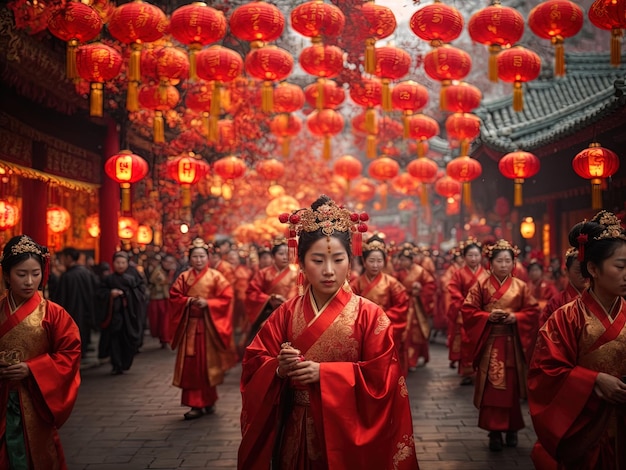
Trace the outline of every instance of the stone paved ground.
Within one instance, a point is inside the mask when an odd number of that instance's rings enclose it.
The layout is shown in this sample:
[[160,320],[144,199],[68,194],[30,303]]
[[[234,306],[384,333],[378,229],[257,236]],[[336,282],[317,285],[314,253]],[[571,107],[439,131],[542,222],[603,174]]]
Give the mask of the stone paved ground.
[[[83,382],[74,412],[60,432],[70,470],[213,469],[235,469],[237,449],[240,441],[239,414],[240,410],[239,367],[231,370],[218,390],[220,395],[216,414],[192,421],[184,421],[182,415],[187,409],[180,406],[180,390],[171,386],[174,353],[160,348],[157,341],[147,338],[142,353],[138,354],[131,370],[122,376],[109,376],[110,366],[85,367],[82,373]],[[466,469],[471,470],[529,470],[533,468],[528,455],[535,439],[526,407],[522,407],[528,428],[520,432],[518,449],[506,448],[500,453],[491,453],[487,447],[487,432],[476,428],[477,412],[471,403],[473,387],[460,387],[456,371],[449,368],[445,345],[431,344],[431,363],[408,376],[419,464],[422,470]]]

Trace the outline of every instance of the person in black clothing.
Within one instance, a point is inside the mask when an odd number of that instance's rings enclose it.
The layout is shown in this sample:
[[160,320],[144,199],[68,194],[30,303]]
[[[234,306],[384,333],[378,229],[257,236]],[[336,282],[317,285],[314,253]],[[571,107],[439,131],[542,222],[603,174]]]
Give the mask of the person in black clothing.
[[138,351],[143,332],[141,320],[145,302],[144,291],[141,279],[129,265],[129,255],[125,252],[115,252],[113,259],[113,273],[104,279],[98,291],[98,298],[102,307],[99,315],[101,332],[97,358],[102,359],[109,357],[112,365],[112,375],[118,375],[130,369],[135,355]]
[[95,292],[97,285],[95,277],[87,267],[78,263],[80,252],[72,247],[66,247],[59,254],[59,259],[65,270],[61,275],[56,289],[53,294],[52,300],[62,306],[71,316],[79,328],[82,346],[82,356],[85,356],[91,340],[91,331],[94,325]]

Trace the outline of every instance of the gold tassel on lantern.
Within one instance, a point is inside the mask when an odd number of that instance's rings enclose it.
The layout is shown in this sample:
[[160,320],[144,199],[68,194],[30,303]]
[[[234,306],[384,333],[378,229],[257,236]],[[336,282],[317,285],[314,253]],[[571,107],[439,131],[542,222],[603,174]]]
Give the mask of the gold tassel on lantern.
[[419,140],[417,143],[417,154],[418,158],[421,158],[425,156],[425,143],[423,140]]
[[515,178],[514,181],[514,207],[518,207],[522,206],[523,202],[522,193],[522,185],[524,181],[524,179],[519,178]]
[[324,89],[325,81],[322,77],[317,80],[317,90],[316,105],[316,109],[320,110],[324,108]]
[[135,112],[139,111],[138,94],[138,81],[129,81],[128,84],[126,106],[127,111],[131,112]]
[[610,49],[611,61],[611,65],[615,66],[619,66],[621,62],[621,45],[622,37],[623,33],[621,28],[613,28],[611,34],[611,44]]
[[386,112],[392,111],[392,105],[390,85],[390,79],[381,79],[382,87],[382,109]]
[[210,116],[208,112],[202,112],[201,117],[202,115],[202,124],[204,132],[204,134],[207,138],[208,140],[210,133]]
[[122,213],[128,213],[131,209],[131,198],[130,185],[131,184],[127,183],[120,184],[121,190],[121,206]]
[[565,60],[563,39],[560,35],[552,38],[552,42],[555,47],[555,70],[554,72],[555,76],[565,76]]
[[366,47],[365,52],[364,69],[366,73],[373,74],[375,71],[375,46],[376,38],[368,38],[365,42]]
[[371,134],[375,134],[376,130],[376,113],[374,108],[368,107],[365,112],[365,129],[367,133]]
[[471,186],[470,182],[464,182],[462,186],[463,196],[463,201],[465,205],[467,208],[471,208],[472,204],[471,195]]
[[202,45],[198,43],[192,43],[189,47],[189,51],[188,55],[189,59],[189,76],[190,80],[197,80],[196,53],[202,49]]
[[283,158],[287,158],[289,157],[290,149],[290,138],[291,137],[287,136],[282,138],[282,154]]
[[522,83],[516,80],[514,84],[513,97],[513,107],[514,111],[519,112],[523,111],[523,94]]
[[452,83],[448,80],[444,80],[441,82],[440,95],[439,93],[440,109],[443,111],[447,109],[447,100],[446,93],[447,87]]
[[323,142],[323,159],[328,162],[331,158],[331,137],[329,136],[325,136]]
[[423,182],[420,185],[420,202],[422,207],[424,207],[428,206],[428,194],[426,186]]
[[182,190],[181,199],[181,205],[183,209],[187,209],[191,206],[191,202],[190,185],[188,184],[185,184],[181,185]]
[[76,61],[76,51],[78,46],[78,42],[75,38],[67,42],[66,59],[66,74],[67,78],[73,80],[79,78],[77,70]]
[[592,201],[592,209],[597,210],[602,209],[602,186],[601,188],[602,180],[599,178],[591,179],[591,183],[592,187],[591,191]]
[[469,155],[470,141],[471,140],[466,139],[462,139],[460,143],[460,156],[465,156]]
[[381,210],[383,210],[387,209],[387,196],[388,192],[386,183],[382,183],[380,187],[379,191],[381,198]]
[[90,86],[90,116],[95,117],[103,117],[103,83],[97,82],[93,82]]
[[372,159],[376,158],[377,148],[376,136],[371,134],[369,134],[366,138],[366,154],[367,158]]
[[142,44],[134,42],[131,46],[131,52],[129,61],[128,76],[128,81],[141,81],[140,68],[140,64],[141,52]]
[[164,130],[164,121],[162,111],[155,111],[154,121],[153,128],[153,143],[165,143]]
[[403,138],[405,139],[409,138],[409,117],[412,113],[409,111],[404,111],[403,114],[402,118],[403,128]]
[[272,82],[268,81],[265,81],[262,87],[262,111],[266,113],[271,113],[273,110],[273,89]]
[[218,116],[210,115],[208,121],[208,140],[211,142],[218,142],[219,138]]
[[490,81],[495,82],[499,82],[498,72],[497,57],[501,50],[501,45],[493,44],[488,47],[489,52],[488,73],[488,77]]

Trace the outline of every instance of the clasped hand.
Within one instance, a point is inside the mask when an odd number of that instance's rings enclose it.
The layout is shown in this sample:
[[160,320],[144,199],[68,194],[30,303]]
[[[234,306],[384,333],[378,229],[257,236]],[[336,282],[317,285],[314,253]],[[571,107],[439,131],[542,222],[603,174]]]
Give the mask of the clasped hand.
[[501,309],[495,309],[489,313],[488,321],[495,323],[512,324],[516,322],[515,314],[510,313],[505,311]]
[[288,343],[284,343],[277,357],[278,363],[278,375],[283,378],[288,377],[302,384],[309,384],[319,382],[319,370],[320,364],[310,360],[305,360],[300,350],[294,348]]
[[594,388],[594,392],[602,399],[614,405],[622,405],[626,404],[626,385],[618,378],[606,373],[600,372],[596,378]]
[[21,362],[12,365],[0,366],[0,379],[9,381],[12,380],[22,380],[30,375],[30,370],[28,364],[25,362]]
[[206,299],[199,297],[201,298],[192,298],[191,303],[196,306],[202,308],[206,307],[208,304]]

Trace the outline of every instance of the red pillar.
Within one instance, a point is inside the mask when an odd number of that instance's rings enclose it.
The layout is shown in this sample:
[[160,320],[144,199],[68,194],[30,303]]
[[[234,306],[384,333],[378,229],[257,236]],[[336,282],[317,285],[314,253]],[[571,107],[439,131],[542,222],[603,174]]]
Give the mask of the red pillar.
[[558,237],[558,223],[556,209],[556,202],[553,198],[547,201],[547,209],[548,221],[550,229],[549,236],[549,242],[550,256],[559,256]]
[[48,241],[47,222],[47,209],[48,201],[47,184],[36,179],[22,178],[22,192],[23,196],[22,211],[22,233],[28,235],[39,244],[43,245],[47,245]]
[[[118,230],[118,214],[120,206],[120,193],[118,184],[107,176],[103,171],[102,183],[99,194],[100,224],[100,234],[99,245],[100,261],[102,261],[110,263],[119,241]],[[103,163],[111,156],[119,152],[119,131],[116,123],[112,120],[109,120],[106,138],[103,153]]]

